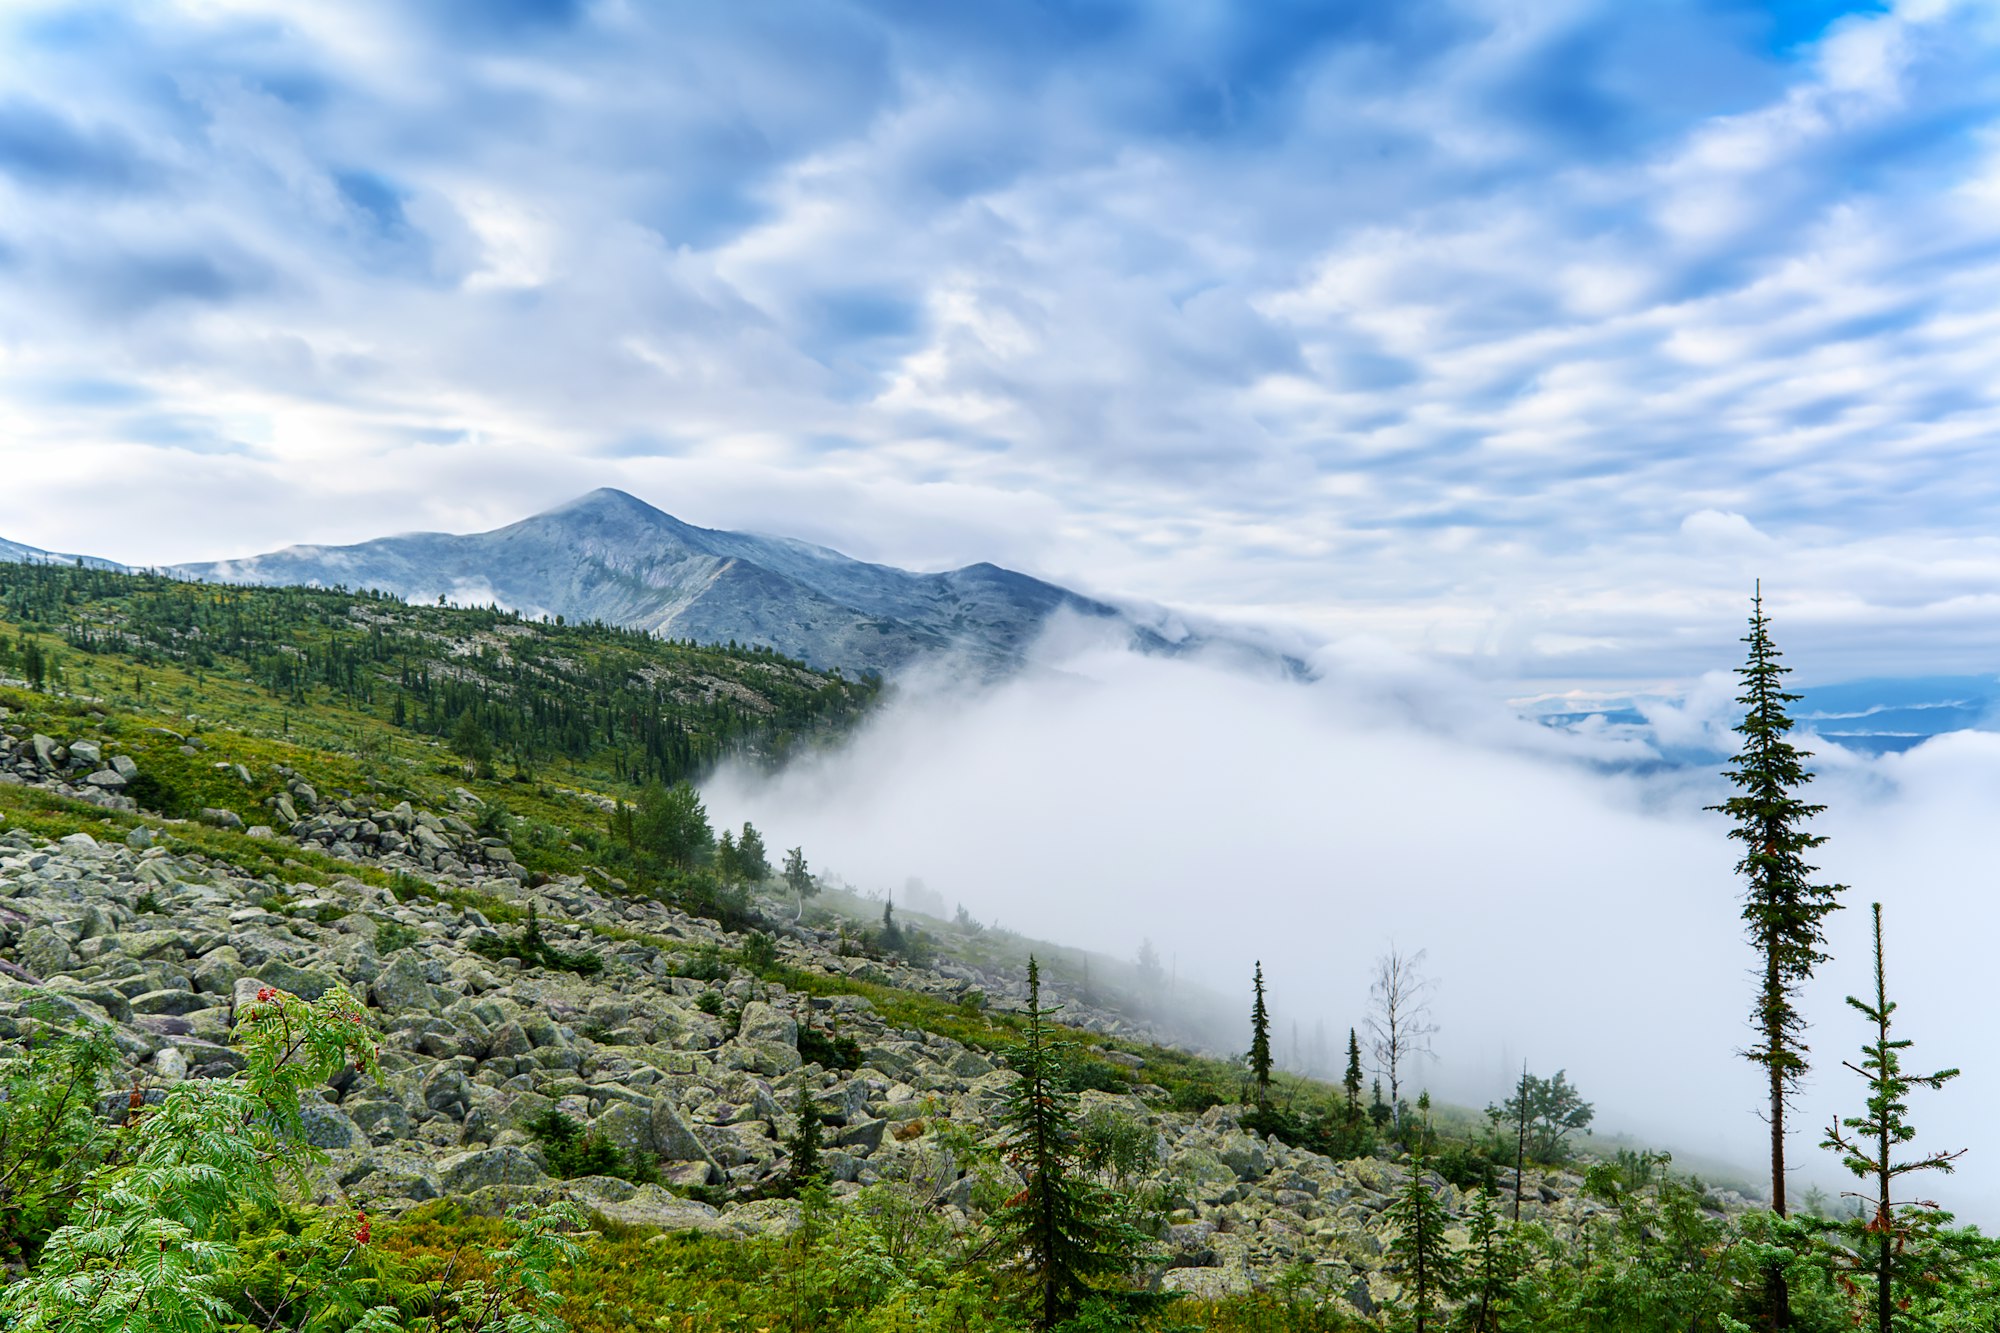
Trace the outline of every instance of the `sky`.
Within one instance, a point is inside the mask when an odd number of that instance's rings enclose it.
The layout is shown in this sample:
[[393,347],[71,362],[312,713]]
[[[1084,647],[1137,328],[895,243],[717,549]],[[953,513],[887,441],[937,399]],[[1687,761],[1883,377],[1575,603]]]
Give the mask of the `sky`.
[[256,0],[105,5],[9,0],[0,13],[0,538],[146,564],[412,531],[489,529],[601,485],[618,485],[692,522],[798,536],[919,570],[991,560],[1096,592],[1435,654],[1507,681],[1640,683],[1687,679],[1732,658],[1751,580],[1761,575],[1816,677],[1991,669],[2000,657],[2000,475],[1988,460],[2000,399],[2000,9],[1952,0],[1402,0],[1394,4],[1034,3],[968,6],[858,0],[725,6],[602,0],[441,0],[311,6]]

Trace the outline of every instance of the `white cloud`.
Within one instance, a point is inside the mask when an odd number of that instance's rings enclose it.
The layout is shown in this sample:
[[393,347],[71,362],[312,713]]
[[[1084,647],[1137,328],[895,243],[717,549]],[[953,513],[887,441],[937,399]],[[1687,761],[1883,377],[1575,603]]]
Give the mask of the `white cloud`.
[[[1058,671],[981,693],[907,691],[847,748],[769,779],[726,771],[704,793],[720,822],[754,821],[781,845],[804,845],[813,864],[864,889],[893,891],[912,875],[983,920],[1128,959],[1147,937],[1189,977],[1233,996],[1261,958],[1281,1029],[1360,1025],[1370,963],[1391,942],[1428,951],[1438,981],[1439,1062],[1423,1082],[1474,1106],[1500,1095],[1524,1057],[1543,1072],[1566,1067],[1611,1128],[1637,1129],[1681,1149],[1729,1157],[1757,1180],[1763,1142],[1758,1071],[1739,1056],[1753,999],[1727,820],[1701,808],[1729,794],[1718,773],[1674,771],[1647,778],[1604,776],[1591,761],[1634,754],[1629,743],[1549,732],[1494,707],[1482,682],[1409,663],[1378,645],[1348,644],[1314,688],[1243,677],[1208,665],[1133,658],[1070,639]],[[1983,814],[2000,800],[2000,735],[1943,736],[1903,755],[1870,761],[1818,742],[1826,876],[1852,885],[1830,927],[1833,952],[1804,997],[1816,1067],[1796,1114],[1793,1159],[1803,1178],[1835,1182],[1839,1166],[1815,1148],[1821,1124],[1859,1101],[1838,1061],[1864,1037],[1840,999],[1867,986],[1865,904],[1887,903],[1891,982],[1919,1060],[1968,1068],[1966,1079],[1913,1108],[1927,1143],[1980,1144],[2000,1070],[1980,1067],[1985,1019],[1963,996],[1999,923]],[[1712,746],[1729,738],[1734,678],[1715,671],[1681,705],[1646,705],[1660,744]],[[1965,1161],[1944,1197],[1986,1223],[2000,1216],[2000,1158],[1983,1149]]]

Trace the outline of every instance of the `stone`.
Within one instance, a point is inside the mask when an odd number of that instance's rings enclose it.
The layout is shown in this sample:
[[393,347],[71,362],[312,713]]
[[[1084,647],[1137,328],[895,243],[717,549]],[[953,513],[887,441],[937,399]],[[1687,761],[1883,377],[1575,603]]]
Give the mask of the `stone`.
[[120,791],[127,785],[127,779],[113,769],[102,769],[88,774],[84,779],[85,783],[101,790]]
[[546,1173],[533,1157],[521,1148],[510,1145],[480,1149],[446,1158],[438,1164],[439,1182],[447,1193],[465,1193],[492,1185],[534,1185],[547,1179]]
[[1238,1180],[1247,1182],[1261,1178],[1270,1170],[1270,1158],[1266,1146],[1248,1134],[1236,1134],[1226,1138],[1216,1151],[1216,1158],[1234,1172]]
[[102,764],[102,749],[97,743],[84,740],[79,740],[70,743],[68,748],[70,760],[74,763],[79,763],[94,766]]
[[838,1146],[855,1150],[862,1156],[871,1155],[881,1147],[884,1134],[889,1122],[885,1119],[876,1118],[857,1122],[846,1127],[835,1140]]
[[718,1232],[727,1230],[721,1214],[714,1207],[676,1195],[660,1185],[639,1185],[627,1199],[613,1201],[607,1200],[594,1204],[594,1209],[610,1220],[632,1226],[655,1228],[665,1231],[689,1231]]
[[267,983],[257,976],[243,976],[236,979],[230,992],[232,1008],[239,1019],[256,1003],[258,993],[267,988]]
[[318,969],[299,966],[281,959],[271,959],[260,965],[260,972],[266,983],[310,1001],[319,999],[339,984],[338,979],[329,973]]
[[1248,1270],[1205,1267],[1168,1269],[1161,1279],[1161,1289],[1168,1292],[1177,1292],[1198,1300],[1216,1300],[1250,1291],[1253,1285]]
[[186,1057],[179,1049],[172,1047],[164,1047],[155,1054],[153,1062],[155,1076],[164,1082],[175,1083],[185,1078],[188,1072],[188,1065]]
[[746,1071],[769,1077],[780,1077],[799,1068],[803,1062],[796,1047],[772,1041],[737,1041],[726,1043],[721,1053],[722,1064],[727,1068]]
[[671,1103],[663,1098],[654,1100],[651,1111],[652,1141],[654,1150],[664,1162],[697,1161],[715,1165],[713,1156],[682,1119]]
[[194,969],[191,979],[196,989],[206,993],[231,996],[233,1001],[236,982],[248,971],[234,946],[223,945],[204,955]]
[[185,989],[158,989],[132,997],[130,1002],[133,1012],[140,1014],[181,1016],[220,1004],[219,997]]
[[242,817],[233,810],[221,808],[202,808],[199,813],[200,821],[229,830],[241,830],[245,826]]
[[300,1107],[304,1141],[312,1147],[329,1150],[364,1148],[370,1146],[370,1138],[341,1108],[324,1104],[310,1103]]
[[407,1112],[399,1102],[384,1100],[372,1100],[342,1105],[352,1121],[375,1144],[408,1139],[413,1135],[414,1127]]
[[129,755],[119,754],[111,757],[109,761],[110,767],[122,778],[129,782],[139,777],[139,766]]
[[422,1093],[424,1104],[432,1110],[455,1119],[464,1119],[471,1103],[471,1090],[465,1075],[456,1068],[448,1065],[439,1067],[423,1082]]
[[591,1129],[615,1146],[628,1163],[654,1156],[653,1122],[650,1110],[624,1101],[614,1101],[591,1124]]
[[15,953],[21,964],[42,979],[67,971],[77,966],[77,959],[67,940],[48,926],[37,926],[25,931],[15,949]]
[[749,1043],[775,1043],[796,1049],[798,1025],[792,1016],[763,1001],[753,1001],[743,1008],[736,1040]]
[[136,850],[143,850],[153,847],[155,840],[154,833],[150,827],[142,824],[135,827],[129,832],[126,838],[126,844]]
[[407,950],[398,952],[369,985],[369,997],[375,1005],[390,1014],[435,1013],[440,1007],[436,996],[425,977],[420,959]]
[[509,1020],[495,1029],[488,1041],[487,1058],[523,1056],[533,1049],[533,1044],[519,1021]]

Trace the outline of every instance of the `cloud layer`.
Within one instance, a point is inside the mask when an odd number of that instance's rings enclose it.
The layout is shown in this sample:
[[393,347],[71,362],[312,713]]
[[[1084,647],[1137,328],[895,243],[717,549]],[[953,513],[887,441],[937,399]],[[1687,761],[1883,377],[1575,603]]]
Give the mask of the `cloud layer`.
[[[1206,667],[1080,648],[1054,673],[979,693],[907,691],[848,748],[770,779],[728,771],[706,788],[711,811],[729,824],[746,818],[862,889],[896,892],[910,875],[985,921],[1129,959],[1150,938],[1180,974],[1244,999],[1254,961],[1270,980],[1280,1051],[1321,1022],[1336,1038],[1364,1021],[1372,962],[1391,946],[1428,950],[1439,1058],[1418,1083],[1475,1107],[1502,1095],[1525,1058],[1543,1075],[1565,1067],[1610,1127],[1736,1164],[1754,1181],[1765,1141],[1758,1071],[1737,1053],[1750,1043],[1755,957],[1745,940],[1726,820],[1703,809],[1728,792],[1713,768],[1609,776],[1599,760],[1642,757],[1634,742],[1555,733],[1507,715],[1468,677],[1395,665],[1374,654],[1329,657],[1324,679],[1307,688]],[[1843,1187],[1838,1163],[1815,1147],[1832,1115],[1859,1113],[1859,1083],[1839,1067],[1867,1036],[1841,997],[1868,991],[1866,904],[1885,903],[1892,994],[1922,1070],[1960,1064],[1966,1076],[1912,1108],[1925,1147],[1975,1148],[1942,1196],[1988,1225],[2000,1215],[2000,1157],[1991,1150],[1987,1111],[2000,1096],[1983,1010],[1966,1002],[1967,978],[1982,975],[2000,919],[1987,814],[2000,799],[2000,734],[1961,731],[1888,758],[1866,759],[1813,740],[1826,878],[1851,886],[1829,926],[1831,956],[1803,996],[1815,1068],[1793,1122],[1799,1183]],[[1711,736],[1729,709],[1727,697],[1690,700],[1682,726]]]

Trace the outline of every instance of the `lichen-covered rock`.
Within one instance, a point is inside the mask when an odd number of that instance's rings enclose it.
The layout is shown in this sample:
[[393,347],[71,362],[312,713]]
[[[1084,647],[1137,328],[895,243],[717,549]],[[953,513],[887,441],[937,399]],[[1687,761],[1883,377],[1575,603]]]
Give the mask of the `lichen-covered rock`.
[[533,1185],[546,1181],[547,1175],[540,1162],[523,1149],[513,1146],[500,1146],[471,1151],[446,1158],[438,1164],[438,1180],[445,1190],[451,1193],[468,1193],[488,1186],[501,1185]]

